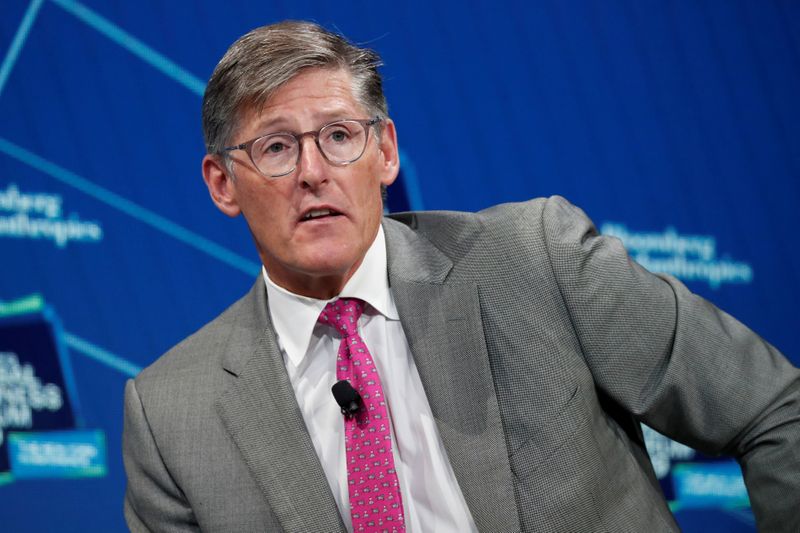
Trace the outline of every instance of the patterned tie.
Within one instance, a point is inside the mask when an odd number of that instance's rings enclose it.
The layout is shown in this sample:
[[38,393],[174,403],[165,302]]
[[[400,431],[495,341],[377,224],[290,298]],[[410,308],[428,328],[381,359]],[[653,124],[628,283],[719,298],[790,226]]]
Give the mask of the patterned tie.
[[337,380],[348,380],[363,398],[363,406],[355,416],[344,416],[349,499],[354,532],[405,532],[402,499],[393,460],[389,420],[381,384],[377,369],[365,344],[358,332],[357,323],[364,309],[364,301],[351,298],[341,298],[327,304],[319,318],[319,322],[333,326],[343,337],[338,350],[337,363]]

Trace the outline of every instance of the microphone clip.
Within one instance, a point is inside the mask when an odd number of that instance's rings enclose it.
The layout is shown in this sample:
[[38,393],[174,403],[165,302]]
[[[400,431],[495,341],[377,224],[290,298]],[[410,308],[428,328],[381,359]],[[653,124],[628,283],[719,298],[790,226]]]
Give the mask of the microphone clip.
[[363,405],[363,401],[360,394],[352,386],[348,380],[340,380],[332,386],[332,393],[338,405],[340,406],[342,414],[348,419],[354,417],[359,411]]

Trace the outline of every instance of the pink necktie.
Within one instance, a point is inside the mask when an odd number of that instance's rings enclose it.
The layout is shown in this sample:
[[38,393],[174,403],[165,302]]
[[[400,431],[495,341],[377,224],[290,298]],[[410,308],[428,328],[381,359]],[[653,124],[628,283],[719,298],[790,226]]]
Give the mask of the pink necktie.
[[338,350],[337,363],[337,380],[348,380],[361,396],[363,403],[361,410],[354,416],[345,417],[345,439],[350,507],[354,532],[405,532],[402,498],[393,461],[389,420],[381,384],[377,369],[365,344],[358,332],[357,323],[364,309],[364,301],[351,298],[342,298],[327,304],[319,318],[319,322],[333,326],[343,337]]

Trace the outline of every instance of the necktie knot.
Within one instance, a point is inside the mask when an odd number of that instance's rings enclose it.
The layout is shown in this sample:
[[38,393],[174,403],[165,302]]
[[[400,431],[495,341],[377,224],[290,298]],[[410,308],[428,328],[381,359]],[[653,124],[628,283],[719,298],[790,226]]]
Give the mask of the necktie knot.
[[347,337],[357,334],[357,323],[364,309],[364,301],[354,298],[340,298],[327,304],[321,313],[318,320],[321,323],[333,326],[342,336]]

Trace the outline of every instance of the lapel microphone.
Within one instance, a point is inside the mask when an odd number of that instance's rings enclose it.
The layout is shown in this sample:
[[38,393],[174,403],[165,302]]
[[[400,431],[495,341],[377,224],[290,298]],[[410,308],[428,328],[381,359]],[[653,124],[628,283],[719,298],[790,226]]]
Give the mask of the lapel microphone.
[[352,417],[360,410],[362,403],[362,399],[359,393],[352,386],[348,380],[340,380],[332,386],[332,393],[337,403],[340,407],[343,415],[348,418]]

